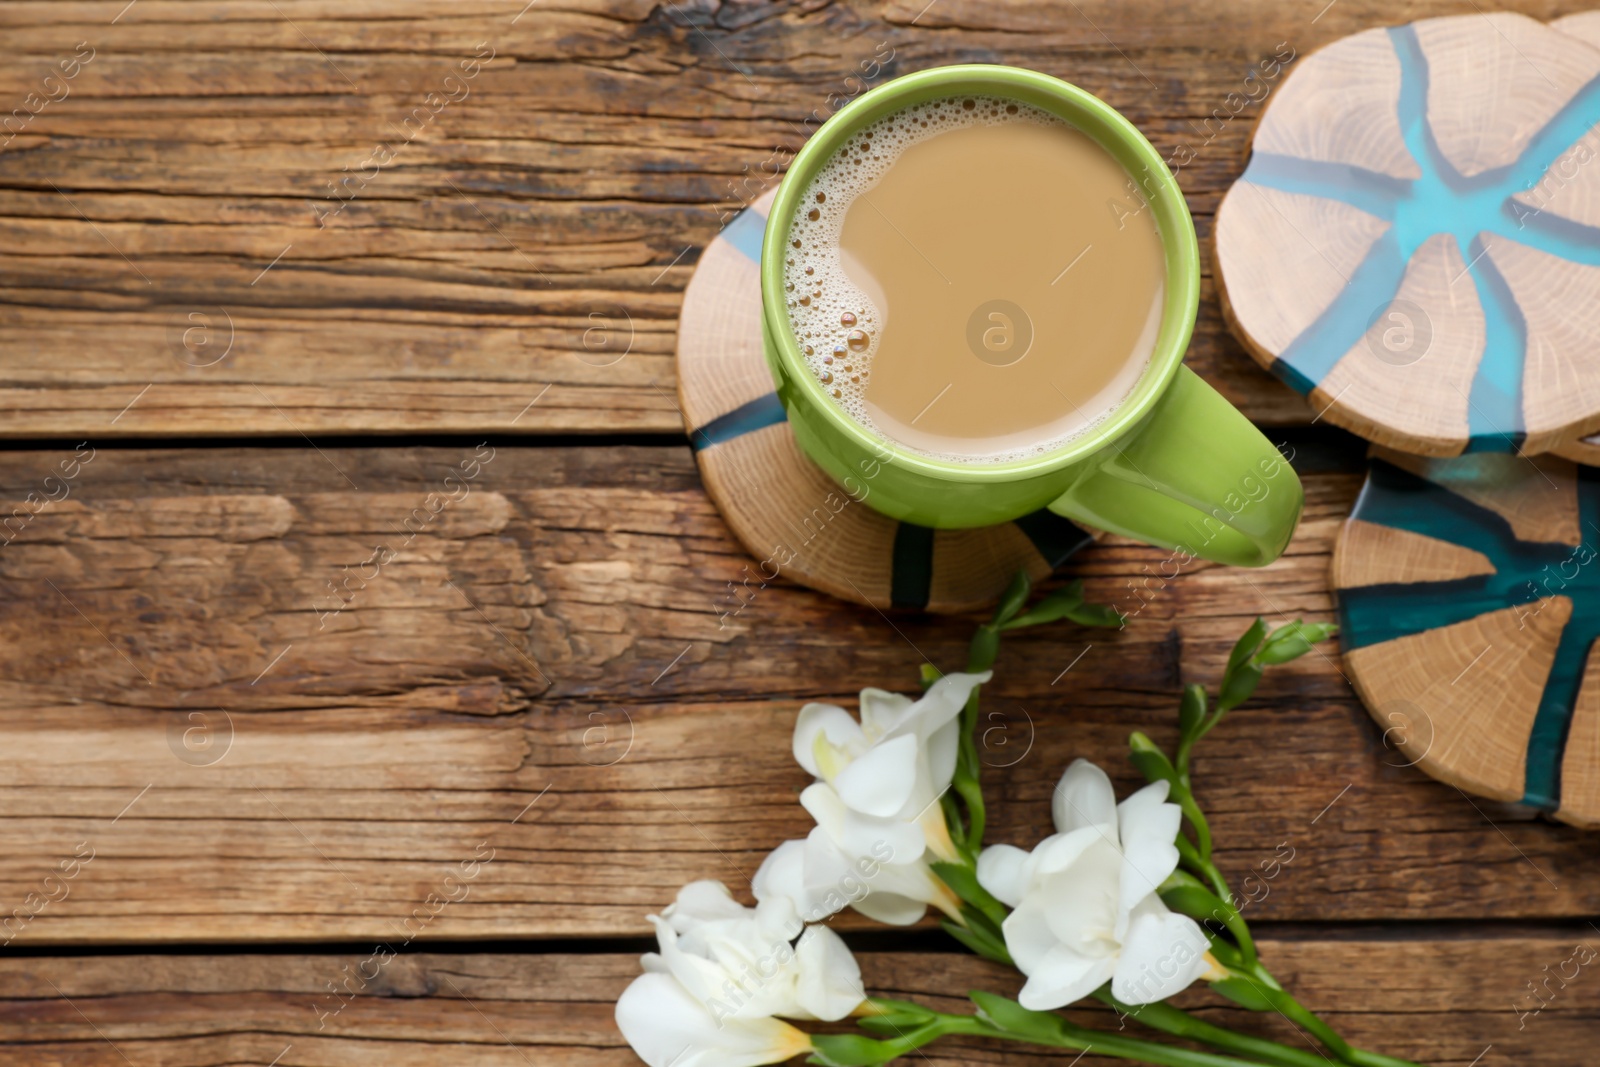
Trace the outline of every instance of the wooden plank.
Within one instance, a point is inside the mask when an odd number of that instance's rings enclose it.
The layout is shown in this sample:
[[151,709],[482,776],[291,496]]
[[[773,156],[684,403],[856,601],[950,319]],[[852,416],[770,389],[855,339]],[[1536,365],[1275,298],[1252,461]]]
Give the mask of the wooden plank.
[[[69,1063],[77,1067],[159,1064],[170,1067],[276,1063],[280,1067],[339,1067],[377,1061],[402,1067],[468,1062],[493,1067],[636,1067],[611,1018],[615,998],[638,971],[636,954],[404,954],[381,965],[366,951],[345,955],[130,956],[10,959],[0,962],[0,1066]],[[1582,962],[1600,951],[1600,938],[1582,925],[1568,932],[1400,941],[1388,938],[1263,940],[1263,955],[1300,998],[1358,1045],[1432,1064],[1514,1063],[1527,1067],[1566,1067],[1587,1060],[1600,1014],[1600,994]],[[970,956],[944,952],[870,952],[860,956],[868,990],[961,1012],[968,988],[1015,992],[1016,975]],[[1281,1017],[1247,1014],[1205,991],[1191,991],[1178,1002],[1213,1021],[1299,1046],[1304,1040]],[[923,1050],[928,1063],[1013,1066],[1043,1062],[1039,1053],[1020,1046],[946,1040]],[[1082,1024],[1114,1030],[1118,1022],[1108,1011],[1073,1012]],[[1088,1055],[1078,1062],[1087,1067],[1123,1062]],[[349,980],[343,1000],[327,991]]]
[[[952,61],[1001,61],[1063,75],[1126,112],[1178,170],[1204,239],[1221,195],[1240,170],[1249,127],[1276,82],[1258,73],[1387,16],[1365,4],[1339,3],[1317,16],[1264,0],[1241,5],[1089,2],[1081,5],[912,0],[862,8],[808,2],[745,8],[610,0],[528,10],[522,0],[472,0],[442,13],[426,0],[256,3],[30,2],[0,8],[0,100],[15,118],[0,136],[0,414],[9,436],[462,432],[679,431],[672,358],[679,296],[702,250],[727,216],[766,187],[821,117],[858,90],[881,41],[895,54],[874,80]],[[1305,425],[1311,408],[1251,363],[1224,330],[1208,276],[1190,363],[1259,423]],[[1438,0],[1411,6],[1416,18],[1453,9]]]
[[[867,684],[912,689],[923,654],[947,670],[963,664],[970,619],[879,615],[783,583],[742,585],[749,564],[699,490],[686,448],[480,448],[471,444],[425,449],[100,450],[79,466],[66,498],[37,512],[0,554],[0,902],[15,910],[82,844],[94,853],[63,898],[33,910],[12,945],[392,938],[458,864],[493,852],[471,897],[427,918],[418,938],[636,935],[685,881],[708,876],[741,883],[769,849],[808,830],[788,741],[798,706],[808,698],[848,702]],[[1589,837],[1459,793],[1409,768],[1353,696],[1334,659],[1318,655],[1272,672],[1256,700],[1208,737],[1198,779],[1228,869],[1239,879],[1286,847],[1297,855],[1256,905],[1263,919],[1582,917],[1600,911],[1600,859]],[[1329,549],[1359,483],[1356,454],[1299,444],[1307,517],[1284,559],[1261,572],[1197,565],[1173,578],[1164,553],[1114,540],[1088,550],[1067,569],[1134,617],[1122,633],[1059,628],[1008,641],[987,722],[995,839],[1029,844],[1045,824],[1051,786],[1071,757],[1090,756],[1133,785],[1122,751],[1132,728],[1169,740],[1182,682],[1215,682],[1230,644],[1256,613],[1327,618]],[[54,492],[45,481],[73,452],[0,452],[0,500]],[[462,496],[428,520],[429,494],[460,494],[444,478],[483,455]]]

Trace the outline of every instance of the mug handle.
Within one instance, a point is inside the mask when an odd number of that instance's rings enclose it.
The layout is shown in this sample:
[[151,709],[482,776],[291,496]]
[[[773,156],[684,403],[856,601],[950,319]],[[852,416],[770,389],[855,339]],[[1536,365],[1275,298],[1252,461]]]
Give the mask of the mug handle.
[[1186,365],[1180,365],[1172,382],[1140,425],[1105,449],[1064,495],[1048,506],[1052,512],[1112,532],[1198,558],[1239,566],[1262,567],[1279,557],[1291,538],[1303,505],[1303,489],[1291,465],[1250,421]]

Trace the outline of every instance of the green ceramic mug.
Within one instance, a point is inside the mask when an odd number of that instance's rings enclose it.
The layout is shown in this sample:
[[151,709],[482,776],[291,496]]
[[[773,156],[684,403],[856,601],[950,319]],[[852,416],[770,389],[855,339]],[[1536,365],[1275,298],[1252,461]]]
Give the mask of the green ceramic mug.
[[[1196,318],[1200,274],[1196,235],[1183,196],[1162,158],[1130,122],[1098,98],[1066,82],[1029,70],[993,65],[957,65],[916,72],[875,88],[830,117],[796,156],[772,204],[761,250],[763,340],[777,389],[801,448],[846,490],[870,480],[869,506],[898,520],[941,529],[1001,524],[1047,506],[1059,515],[1191,556],[1246,566],[1266,565],[1280,555],[1293,533],[1304,500],[1299,480],[1287,461],[1244,416],[1181,362]],[[1128,398],[1102,422],[1050,454],[1011,463],[980,466],[937,461],[884,440],[849,417],[808,370],[787,318],[783,273],[788,230],[800,197],[820,166],[860,128],[911,105],[962,93],[998,96],[1034,105],[1071,123],[1105,148],[1141,185],[1165,244],[1166,278],[1164,315],[1149,367]]]

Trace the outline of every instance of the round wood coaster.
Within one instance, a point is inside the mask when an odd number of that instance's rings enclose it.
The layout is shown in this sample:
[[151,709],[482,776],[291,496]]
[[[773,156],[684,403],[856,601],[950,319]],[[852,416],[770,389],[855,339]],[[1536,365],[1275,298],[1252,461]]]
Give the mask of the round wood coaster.
[[735,614],[754,590],[780,575],[829,594],[872,606],[960,612],[992,603],[1022,567],[1037,581],[1093,537],[1077,525],[1044,509],[996,528],[937,530],[897,522],[870,508],[871,480],[865,477],[853,495],[835,483],[800,451],[775,391],[762,348],[759,264],[761,240],[773,192],[762,197],[732,220],[705,250],[684,295],[676,350],[680,404],[706,489],[734,533],[755,560],[730,588],[729,611]]
[[1251,355],[1300,392],[1329,420],[1384,445],[1438,457],[1478,451],[1547,452],[1600,430],[1600,161],[1600,26],[1589,13],[1546,25],[1515,13],[1445,17],[1352,35],[1296,61],[1269,98],[1253,136],[1250,163],[1219,206],[1214,232],[1216,271],[1226,319]]
[[1391,743],[1430,775],[1474,794],[1529,804],[1576,826],[1600,826],[1600,658],[1590,655],[1600,627],[1600,471],[1551,456],[1527,457],[1487,453],[1439,460],[1374,449],[1368,480],[1337,544],[1332,567],[1345,661],[1351,682]]

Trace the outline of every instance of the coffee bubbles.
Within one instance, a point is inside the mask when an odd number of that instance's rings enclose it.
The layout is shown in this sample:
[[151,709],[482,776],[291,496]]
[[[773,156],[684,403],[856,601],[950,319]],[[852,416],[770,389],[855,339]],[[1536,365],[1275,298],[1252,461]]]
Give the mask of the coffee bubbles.
[[[887,311],[854,281],[841,261],[840,245],[846,217],[859,200],[894,226],[892,218],[872,198],[873,190],[906,149],[939,134],[971,126],[1028,123],[1072,130],[1069,124],[1040,109],[1004,98],[970,95],[919,103],[866,126],[850,137],[818,171],[802,195],[789,228],[784,276],[785,300],[790,325],[810,372],[851,418],[881,436],[894,440],[898,437],[875,423],[866,395]],[[1049,450],[1034,446],[983,457],[979,462],[1005,462]],[[951,213],[963,212],[968,205],[951,203]],[[939,455],[943,458],[974,461],[972,456]]]

